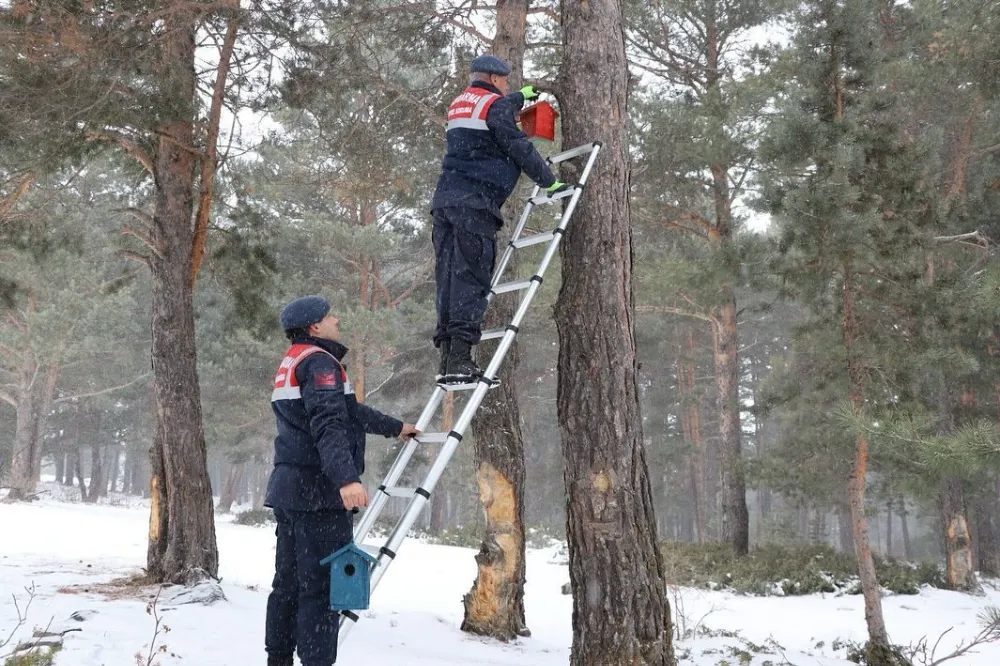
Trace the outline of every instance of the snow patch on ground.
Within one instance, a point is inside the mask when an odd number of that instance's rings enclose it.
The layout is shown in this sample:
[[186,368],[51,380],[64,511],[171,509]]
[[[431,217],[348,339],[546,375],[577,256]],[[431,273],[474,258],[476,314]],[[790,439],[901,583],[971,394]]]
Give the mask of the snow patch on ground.
[[[263,629],[266,599],[273,571],[274,528],[236,526],[229,515],[217,519],[221,585],[210,582],[191,588],[163,588],[155,608],[161,622],[157,636],[154,616],[146,612],[158,589],[109,587],[108,583],[140,572],[145,560],[148,511],[139,501],[92,505],[64,502],[45,496],[35,503],[0,504],[0,641],[15,627],[17,615],[11,595],[23,606],[27,599],[26,587],[35,586],[27,623],[18,630],[14,640],[30,638],[33,629],[70,630],[55,664],[77,666],[116,666],[135,663],[135,655],[165,646],[157,658],[161,665],[233,666],[263,664]],[[341,652],[340,663],[373,666],[483,665],[552,666],[568,664],[572,635],[572,599],[560,591],[569,578],[563,550],[558,546],[528,551],[525,605],[531,637],[504,644],[461,633],[462,599],[476,577],[475,550],[407,540]],[[861,596],[743,597],[729,592],[672,588],[670,598],[675,619],[692,637],[677,644],[678,655],[693,666],[742,665],[848,666],[838,642],[866,639]],[[938,652],[976,635],[978,614],[988,605],[1000,605],[1000,592],[990,586],[983,598],[927,588],[916,596],[887,596],[883,602],[891,638],[904,646],[928,635],[932,641],[951,627]],[[951,663],[955,666],[997,666],[1000,662],[1000,645],[994,643]]]

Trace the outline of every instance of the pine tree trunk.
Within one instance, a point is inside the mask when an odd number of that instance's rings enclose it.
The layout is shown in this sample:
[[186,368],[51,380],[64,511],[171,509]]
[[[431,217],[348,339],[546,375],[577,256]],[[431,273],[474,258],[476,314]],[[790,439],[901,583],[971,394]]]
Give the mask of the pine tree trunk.
[[836,510],[838,519],[838,539],[840,551],[846,553],[855,553],[853,533],[853,524],[851,515],[849,499],[846,503],[838,505]]
[[118,480],[120,471],[119,467],[121,462],[122,450],[120,445],[116,444],[113,449],[112,455],[110,463],[107,467],[108,473],[108,484],[106,488],[105,495],[106,496],[117,491]]
[[749,549],[749,514],[746,502],[746,488],[743,468],[739,398],[739,370],[737,350],[737,337],[736,304],[731,285],[726,284],[727,303],[719,310],[717,325],[713,327],[716,342],[713,346],[717,394],[717,409],[719,417],[721,485],[721,536],[723,541],[731,546],[737,555],[746,555]]
[[1000,516],[1000,508],[995,495],[987,499],[982,499],[977,502],[974,513],[976,518],[978,540],[976,541],[978,556],[978,569],[983,576],[995,577],[1000,576],[1000,536],[997,529],[997,521]]
[[253,477],[254,481],[252,503],[253,510],[262,510],[266,492],[266,486],[267,472],[262,469],[260,464],[255,464]]
[[888,557],[893,557],[893,526],[892,522],[893,512],[893,502],[890,498],[886,503],[886,548],[885,552]]
[[[855,465],[848,486],[855,552],[864,601],[865,615],[869,638],[866,650],[868,666],[887,666],[894,663],[881,606],[881,590],[877,580],[874,561],[869,542],[867,519],[865,512],[866,476],[869,456],[869,442],[865,435],[859,433],[856,437]],[[856,413],[860,413],[863,399],[864,371],[855,349],[858,327],[855,311],[855,295],[852,268],[848,263],[844,270],[843,299],[843,337],[847,360],[850,394],[849,399]]]
[[[36,489],[32,479],[32,462],[33,456],[35,411],[33,398],[36,392],[35,388],[30,384],[23,382],[15,412],[16,419],[12,453],[11,466],[9,500],[26,500]],[[27,377],[32,377],[35,371],[32,371]],[[22,376],[26,374],[22,369]]]
[[195,26],[188,10],[178,7],[164,16],[163,45],[167,82],[174,92],[173,99],[181,108],[163,125],[154,164],[156,195],[152,237],[158,251],[150,257],[153,299],[152,346],[153,380],[156,422],[151,453],[151,511],[147,570],[153,581],[185,582],[191,574],[217,576],[218,559],[211,488],[208,476],[195,345],[192,276],[193,210],[195,169],[198,161],[194,151],[194,109],[183,105],[195,102]]
[[[604,144],[561,249],[563,281],[554,312],[560,341],[557,405],[565,469],[567,523],[574,634],[570,666],[675,665],[671,621],[644,448],[639,407],[634,321],[631,224],[629,205],[630,170],[626,119],[629,75],[626,60],[620,0],[563,1],[564,50],[560,78],[564,145],[571,147],[599,140]],[[572,180],[580,175],[564,165],[561,180]]]
[[[470,633],[508,640],[531,634],[526,625],[524,604],[525,561],[524,506],[525,464],[517,388],[518,346],[515,342],[508,352],[499,375],[501,385],[487,393],[473,423],[475,438],[475,459],[480,498],[486,522],[483,540],[476,558],[478,572],[472,588],[464,598],[465,613],[461,629]],[[521,86],[528,0],[498,0],[497,5],[497,28],[492,51],[511,65],[510,87],[513,91]],[[514,294],[503,294],[494,298],[484,318],[483,328],[499,328],[508,324],[513,317],[517,298]],[[477,361],[484,368],[495,351],[497,343],[489,341],[480,346]],[[500,231],[497,242],[497,257],[513,233],[513,224],[508,222]],[[520,197],[512,196],[504,216],[509,220],[521,201]],[[513,260],[507,270],[509,275],[516,275],[517,265]]]
[[707,538],[706,499],[704,494],[705,468],[704,448],[701,433],[699,408],[696,391],[695,345],[693,331],[688,327],[686,338],[685,352],[678,355],[678,374],[679,388],[683,403],[681,413],[682,431],[686,440],[692,446],[690,488],[698,543],[704,543]]
[[[755,454],[759,462],[765,458],[765,423],[757,409],[761,404],[760,390],[762,381],[760,369],[761,364],[756,356],[751,356],[751,364],[754,412],[754,436]],[[764,527],[770,516],[772,501],[771,492],[762,482],[758,482],[756,490],[758,515],[758,519],[755,530],[757,543],[761,543],[763,538],[762,534]]]
[[[731,279],[726,279],[718,286],[723,304],[716,309],[713,330],[715,338],[713,346],[719,423],[721,479],[721,536],[723,541],[731,546],[737,555],[747,555],[749,547],[749,514],[746,502],[746,490],[742,454],[739,390],[740,369],[738,355],[737,315],[735,290]],[[711,168],[715,218],[714,230],[720,252],[729,252],[733,246],[732,207],[729,183],[729,164],[713,163]],[[714,20],[708,20],[706,37],[707,93],[712,99],[718,96],[721,76],[719,39],[718,28]]]
[[85,480],[83,470],[83,457],[82,457],[79,445],[75,445],[74,466],[74,470],[78,483],[82,502],[88,502],[89,492]]
[[59,484],[64,484],[64,477],[66,466],[66,456],[64,452],[61,452],[53,456],[55,469],[55,482]]
[[906,560],[912,560],[912,544],[910,538],[908,520],[908,514],[906,508],[906,502],[905,498],[900,498],[898,514],[900,516],[901,528],[901,534],[903,545],[903,555]]
[[101,496],[101,491],[104,486],[104,481],[103,462],[101,452],[101,447],[98,443],[91,444],[91,462],[89,492],[84,501],[90,503],[95,503]]
[[32,434],[33,442],[31,448],[32,454],[31,467],[32,490],[40,479],[42,455],[44,447],[44,439],[56,389],[60,368],[56,365],[47,365],[41,377],[41,383],[35,399],[35,415]]
[[967,517],[962,479],[957,477],[945,477],[941,482],[938,498],[938,505],[946,558],[946,582],[952,589],[969,592],[982,592],[973,565],[972,546]]
[[246,462],[231,462],[220,495],[219,503],[217,509],[217,513],[229,513],[235,501],[243,480],[246,466]]
[[441,487],[441,492],[436,493],[431,502],[431,507],[429,519],[428,532],[433,535],[439,535],[445,530],[447,525],[446,520],[446,508],[445,488]]

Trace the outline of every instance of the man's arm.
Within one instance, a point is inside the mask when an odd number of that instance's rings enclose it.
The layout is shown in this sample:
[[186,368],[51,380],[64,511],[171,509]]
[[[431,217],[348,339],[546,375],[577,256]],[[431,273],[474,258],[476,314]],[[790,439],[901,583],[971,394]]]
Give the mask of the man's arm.
[[402,421],[387,415],[365,404],[357,402],[357,413],[358,419],[361,423],[365,432],[369,434],[375,434],[390,438],[398,437],[400,434],[404,425]]
[[324,353],[315,353],[300,363],[296,370],[309,420],[310,430],[320,455],[322,471],[338,488],[361,481],[352,455],[348,435],[348,414],[340,368],[333,358]]
[[547,163],[537,151],[525,133],[517,127],[514,114],[523,106],[524,97],[519,91],[496,100],[489,109],[486,119],[487,125],[503,149],[524,173],[542,188],[548,188],[555,183],[556,179]]

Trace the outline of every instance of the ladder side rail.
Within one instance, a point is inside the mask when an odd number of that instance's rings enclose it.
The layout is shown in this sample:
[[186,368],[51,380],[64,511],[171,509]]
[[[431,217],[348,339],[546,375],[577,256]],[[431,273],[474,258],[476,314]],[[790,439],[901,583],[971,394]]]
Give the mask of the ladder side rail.
[[[371,502],[363,514],[354,531],[354,541],[359,544],[363,542],[374,525],[388,500],[389,496],[382,489],[373,494]],[[382,488],[395,486],[401,476],[420,443],[419,436],[416,440],[412,439],[404,445],[382,483]],[[416,424],[417,429],[423,431],[427,430],[431,420],[434,416],[446,392],[440,386],[435,386],[434,392],[426,404]]]

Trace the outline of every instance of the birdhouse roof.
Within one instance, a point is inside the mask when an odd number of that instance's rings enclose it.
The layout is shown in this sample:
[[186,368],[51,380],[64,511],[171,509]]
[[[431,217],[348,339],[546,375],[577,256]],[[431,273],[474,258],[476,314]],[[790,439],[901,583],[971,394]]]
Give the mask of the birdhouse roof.
[[358,546],[352,541],[332,554],[321,560],[320,564],[327,564],[346,556],[352,554],[359,556],[372,563],[376,563],[377,559]]

